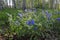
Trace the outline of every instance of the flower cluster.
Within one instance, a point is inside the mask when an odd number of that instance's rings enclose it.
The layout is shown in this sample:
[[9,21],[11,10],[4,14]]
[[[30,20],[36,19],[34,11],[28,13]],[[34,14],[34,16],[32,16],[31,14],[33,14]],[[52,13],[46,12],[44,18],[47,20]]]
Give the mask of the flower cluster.
[[35,23],[36,22],[32,19],[33,20],[29,20],[25,23],[28,25],[34,25]]
[[50,14],[47,10],[46,12],[46,16],[49,21],[50,19],[52,15],[53,14]]
[[60,21],[60,18],[56,18],[56,20]]
[[[29,32],[32,33],[33,31],[35,33],[37,32],[38,35],[39,31],[42,31],[42,30],[44,31],[44,30],[47,30],[48,28],[49,30],[52,29],[52,25],[54,20],[56,19],[52,18],[53,16],[52,13],[50,13],[47,11],[42,10],[42,12],[41,11],[36,12],[36,9],[33,9],[34,12],[31,12],[31,10],[25,10],[25,11],[30,11],[30,12],[21,13],[20,12],[16,14],[16,15],[14,14],[15,16],[12,16],[13,18],[12,19],[14,23],[14,24],[13,23],[11,25],[12,30],[18,32],[19,34],[23,35],[24,33],[27,34],[27,32]],[[60,18],[58,18],[56,20],[60,21]],[[10,15],[10,14],[7,14]],[[12,27],[12,26],[14,26]],[[16,27],[16,26],[18,26]],[[11,17],[10,18],[11,18]],[[16,17],[16,18],[15,18]],[[53,19],[53,20],[52,19]],[[50,28],[50,29],[49,29]],[[16,29],[16,30],[15,30]],[[36,32],[35,31],[36,31]]]

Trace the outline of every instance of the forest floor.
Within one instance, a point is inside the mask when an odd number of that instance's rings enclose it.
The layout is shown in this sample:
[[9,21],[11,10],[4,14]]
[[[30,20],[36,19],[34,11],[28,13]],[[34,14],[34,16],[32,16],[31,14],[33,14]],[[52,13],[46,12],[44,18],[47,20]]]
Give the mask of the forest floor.
[[[5,21],[6,22],[5,18],[6,20],[7,18],[6,13],[8,13],[15,14],[19,12],[24,12],[22,10],[12,9],[3,9],[5,10],[1,10],[0,13],[1,17],[0,15],[0,25],[3,26],[4,25],[5,26],[7,26],[7,22],[6,25],[5,24],[3,21]],[[5,36],[0,34],[0,40],[26,40],[30,40],[31,35],[30,37],[30,35],[22,36],[18,38],[18,36],[17,35],[13,35],[13,39],[9,38],[11,39],[8,38],[10,37],[5,37]],[[56,32],[52,32],[48,34],[51,35],[47,37],[49,38],[41,37],[37,37],[37,40],[60,40],[60,34]],[[34,35],[31,40],[35,40],[36,39],[34,39],[36,35]],[[4,24],[2,25],[1,24]]]

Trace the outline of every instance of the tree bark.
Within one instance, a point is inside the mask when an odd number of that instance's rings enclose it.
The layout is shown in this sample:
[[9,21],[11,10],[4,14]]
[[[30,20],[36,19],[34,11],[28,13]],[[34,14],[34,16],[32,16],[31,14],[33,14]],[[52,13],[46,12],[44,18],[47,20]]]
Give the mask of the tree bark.
[[23,0],[23,2],[22,7],[24,11],[26,8],[26,0]]
[[13,0],[14,8],[16,8],[16,5],[15,0]]
[[46,8],[45,7],[45,0],[42,0],[42,9]]
[[0,0],[0,11],[3,7],[3,2],[4,1]]

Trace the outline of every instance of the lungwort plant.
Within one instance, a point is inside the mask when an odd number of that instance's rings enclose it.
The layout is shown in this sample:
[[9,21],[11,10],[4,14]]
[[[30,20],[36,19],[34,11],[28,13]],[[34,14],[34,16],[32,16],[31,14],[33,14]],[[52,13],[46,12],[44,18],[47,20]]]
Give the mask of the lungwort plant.
[[[42,35],[44,37],[42,34],[44,34],[44,31],[48,31],[52,29],[53,29],[53,22],[55,22],[55,19],[53,18],[53,14],[48,12],[49,11],[44,11],[44,9],[42,13],[41,11],[39,12],[37,11],[36,13],[34,12],[20,13],[20,12],[15,15],[9,14],[8,12],[8,19],[10,26],[10,30],[9,30],[12,34],[13,32],[18,34],[19,37],[24,36],[27,34],[31,35],[31,39],[34,35],[35,36],[34,40],[37,36],[41,36]],[[60,18],[57,18],[58,22],[60,19]],[[46,36],[46,35],[45,34],[45,36]]]

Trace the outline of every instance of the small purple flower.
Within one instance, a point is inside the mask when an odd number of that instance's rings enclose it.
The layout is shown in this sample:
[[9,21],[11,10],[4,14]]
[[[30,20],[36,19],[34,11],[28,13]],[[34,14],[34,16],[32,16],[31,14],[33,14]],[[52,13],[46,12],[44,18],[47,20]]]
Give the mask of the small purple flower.
[[47,17],[49,21],[51,17],[51,14],[48,14]]
[[29,20],[25,23],[28,25],[34,25],[35,23],[36,22],[32,19],[33,20]]
[[32,18],[31,23],[33,26],[35,23],[35,22]]
[[59,21],[60,21],[60,18],[55,19]]
[[27,25],[31,25],[31,23],[29,19],[26,23]]
[[50,12],[46,11],[46,15],[47,14]]
[[23,15],[20,13],[18,13],[18,16],[22,17]]
[[49,21],[50,19],[52,15],[53,14],[48,13],[48,11],[46,11],[46,16]]

